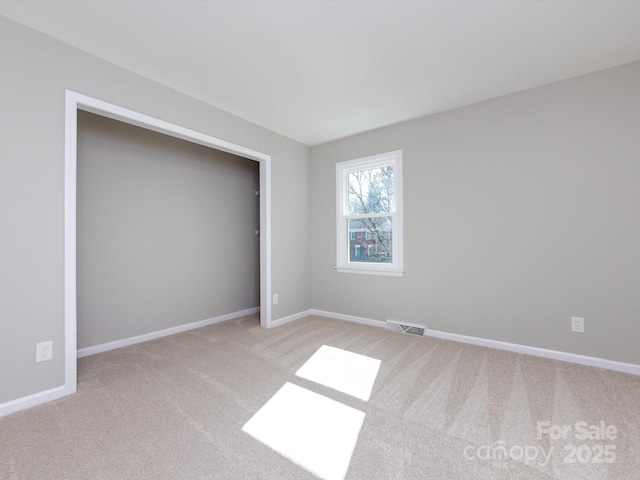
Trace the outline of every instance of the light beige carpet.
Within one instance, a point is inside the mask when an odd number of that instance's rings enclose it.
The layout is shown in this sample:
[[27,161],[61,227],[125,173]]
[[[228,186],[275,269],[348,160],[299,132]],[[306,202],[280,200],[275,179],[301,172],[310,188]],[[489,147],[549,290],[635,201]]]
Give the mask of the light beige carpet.
[[[248,317],[81,359],[78,394],[0,419],[0,479],[298,479],[317,478],[309,469],[329,478],[364,479],[640,479],[640,377],[445,341],[388,332],[381,329],[312,316],[271,330],[259,329],[257,316]],[[381,361],[368,401],[296,376],[296,372],[324,345]],[[346,374],[346,387],[357,384],[365,374],[349,378],[351,367],[340,368],[331,375]],[[263,428],[261,442],[243,430]],[[604,438],[580,438],[583,430]],[[345,463],[342,475],[331,459]]]

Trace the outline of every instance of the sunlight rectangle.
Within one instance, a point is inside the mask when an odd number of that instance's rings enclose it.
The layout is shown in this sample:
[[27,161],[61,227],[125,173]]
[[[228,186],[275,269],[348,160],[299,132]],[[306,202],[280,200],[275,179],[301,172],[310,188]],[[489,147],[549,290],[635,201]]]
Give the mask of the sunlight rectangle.
[[381,361],[373,358],[323,344],[314,354],[297,372],[297,376],[320,384],[366,401],[369,400]]
[[243,431],[307,470],[325,480],[343,480],[347,472],[353,451],[365,416],[363,412],[293,384],[287,383],[242,427]]

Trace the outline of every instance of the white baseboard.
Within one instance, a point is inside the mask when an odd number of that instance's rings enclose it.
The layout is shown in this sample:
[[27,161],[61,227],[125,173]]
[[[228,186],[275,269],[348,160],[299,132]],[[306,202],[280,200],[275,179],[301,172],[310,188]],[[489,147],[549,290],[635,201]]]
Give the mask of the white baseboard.
[[335,319],[347,321],[355,323],[378,327],[385,328],[385,321],[374,320],[362,317],[353,316],[320,310],[312,309],[311,311],[313,315],[316,315]]
[[256,307],[248,309],[207,319],[182,325],[137,336],[89,347],[78,349],[76,357],[80,358],[144,342],[171,335],[226,321],[252,314],[260,312],[260,308]]
[[1,417],[35,406],[58,399],[70,394],[75,393],[75,389],[69,391],[64,385],[13,400],[0,404],[0,417]]
[[[637,375],[640,375],[640,365],[599,358],[518,344],[483,338],[452,333],[435,330],[425,329],[425,336],[475,345],[556,360],[582,365],[595,367]],[[384,328],[387,323],[383,321],[319,310],[311,309],[310,314],[367,325]]]
[[312,314],[312,310],[307,310],[294,314],[272,321],[269,328],[277,327],[303,318]]
[[640,375],[640,365],[571,353],[494,340],[439,331],[426,329],[425,336],[429,336],[437,338],[503,350],[550,359],[622,372],[636,375]]

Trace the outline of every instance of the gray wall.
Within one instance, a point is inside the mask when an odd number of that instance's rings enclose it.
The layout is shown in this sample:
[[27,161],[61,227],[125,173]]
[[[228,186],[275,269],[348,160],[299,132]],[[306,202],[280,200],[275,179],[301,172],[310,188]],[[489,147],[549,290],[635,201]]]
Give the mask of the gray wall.
[[[313,308],[381,320],[394,319],[425,325],[434,329],[640,364],[640,294],[640,62],[619,67],[322,145],[311,149],[310,193]],[[404,155],[405,253],[406,274],[401,278],[335,273],[335,162],[402,148]],[[585,316],[586,334],[569,332],[570,316]]]
[[259,166],[257,162],[85,112],[79,112],[78,125],[77,252],[77,318],[78,348],[84,348],[259,306],[259,237],[254,233],[259,227],[259,198],[254,194],[259,188]]
[[[64,381],[64,126],[65,89],[69,89],[269,154],[272,158],[272,284],[274,293],[279,293],[280,303],[273,307],[273,320],[310,308],[308,244],[308,148],[300,144],[52,39],[7,19],[0,16],[0,205],[0,217],[3,221],[0,245],[0,403],[62,385]],[[47,340],[54,340],[54,360],[35,364],[35,343]]]

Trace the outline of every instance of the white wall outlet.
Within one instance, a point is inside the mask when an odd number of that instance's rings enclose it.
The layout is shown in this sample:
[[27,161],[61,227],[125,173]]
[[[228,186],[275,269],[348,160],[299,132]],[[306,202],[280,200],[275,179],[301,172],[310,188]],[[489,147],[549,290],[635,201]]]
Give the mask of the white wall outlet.
[[584,318],[580,317],[571,317],[571,331],[574,332],[580,333],[584,333]]
[[53,356],[53,341],[49,341],[36,344],[36,363],[52,360]]
[[279,303],[279,299],[278,294],[273,294],[273,305],[277,305]]

